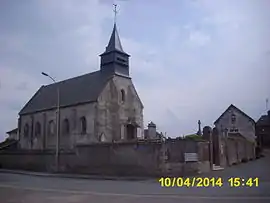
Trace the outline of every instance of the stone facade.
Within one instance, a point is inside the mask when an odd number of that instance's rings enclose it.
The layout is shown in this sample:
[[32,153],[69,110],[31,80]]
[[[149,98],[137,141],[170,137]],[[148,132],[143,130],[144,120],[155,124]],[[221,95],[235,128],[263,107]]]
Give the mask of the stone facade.
[[255,143],[256,142],[255,129],[255,124],[254,120],[245,114],[237,108],[235,106],[231,105],[219,118],[219,119],[214,123],[217,130],[222,133],[219,133],[225,135],[223,132],[227,129],[227,133],[239,133],[243,136],[248,140]]
[[[91,103],[72,107],[62,108],[60,110],[60,146],[63,148],[68,148],[73,147],[74,144],[84,142],[89,142],[95,140],[94,131],[94,127],[95,109],[96,103]],[[46,149],[55,148],[56,142],[56,133],[57,125],[56,127],[57,119],[56,110],[52,110],[48,111],[40,112],[34,114],[26,115],[22,115],[20,118],[20,147],[24,149]],[[84,117],[86,121],[86,131],[82,134],[80,119]],[[69,128],[68,132],[64,132],[63,123],[66,119],[69,124]],[[40,125],[40,130],[36,129]],[[28,128],[30,130],[25,130]]]
[[97,107],[95,126],[96,131],[96,135],[99,140],[110,141],[128,140],[137,138],[141,138],[143,135],[143,106],[138,96],[131,79],[119,76],[116,76],[110,80],[101,94],[98,100]]

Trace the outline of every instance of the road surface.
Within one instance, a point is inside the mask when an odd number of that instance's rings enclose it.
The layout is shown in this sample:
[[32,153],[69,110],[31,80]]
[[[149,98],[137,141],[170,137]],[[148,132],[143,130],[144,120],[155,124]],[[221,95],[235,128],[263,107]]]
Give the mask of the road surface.
[[222,177],[224,181],[231,177],[238,177],[242,178],[259,177],[259,187],[243,187],[235,188],[229,187],[227,183],[222,187],[197,188],[193,187],[188,188],[182,187],[165,188],[161,187],[157,180],[130,181],[120,180],[97,180],[51,177],[44,177],[18,174],[4,173],[0,173],[0,202],[3,203],[81,203],[105,203],[109,202],[116,203],[122,203],[126,202],[131,203],[142,203],[146,202],[151,203],[194,202],[194,203],[229,202],[245,203],[252,202],[270,202],[270,156],[257,160],[230,167],[222,171],[217,171],[204,175],[204,177]]

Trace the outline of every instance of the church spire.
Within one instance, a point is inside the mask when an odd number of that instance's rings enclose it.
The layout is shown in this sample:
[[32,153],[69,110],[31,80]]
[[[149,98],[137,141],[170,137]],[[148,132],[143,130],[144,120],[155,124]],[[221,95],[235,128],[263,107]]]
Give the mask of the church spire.
[[114,23],[114,25],[112,33],[107,47],[106,48],[106,52],[109,52],[117,50],[118,51],[124,52],[122,47],[119,35],[117,30],[116,23]]
[[115,50],[119,51],[124,52],[122,47],[119,35],[117,30],[116,21],[116,16],[118,12],[117,9],[117,5],[115,4],[113,4],[114,8],[113,13],[114,11],[114,25],[112,33],[107,47],[106,48],[106,52],[115,51]]
[[101,57],[101,71],[105,74],[115,74],[129,77],[129,55],[123,51],[123,50],[120,39],[117,29],[116,22],[116,13],[117,13],[116,9],[116,5],[114,3],[114,11],[115,15],[114,20],[114,25],[112,33],[108,44],[104,53],[100,55]]

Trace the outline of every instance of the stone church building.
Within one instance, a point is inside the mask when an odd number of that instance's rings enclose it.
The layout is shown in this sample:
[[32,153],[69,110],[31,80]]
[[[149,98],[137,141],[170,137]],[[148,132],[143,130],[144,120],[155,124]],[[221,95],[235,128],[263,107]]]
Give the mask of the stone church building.
[[[18,127],[19,143],[20,147],[24,149],[54,149],[57,142],[57,128],[59,131],[59,142],[60,148],[71,149],[77,144],[87,144],[101,142],[115,142],[123,140],[133,140],[143,136],[143,105],[136,91],[129,73],[129,55],[123,50],[115,23],[107,48],[101,55],[100,70],[76,77],[65,80],[41,87],[26,104],[19,113]],[[57,122],[57,115],[58,99],[56,98],[59,90],[59,122]]]

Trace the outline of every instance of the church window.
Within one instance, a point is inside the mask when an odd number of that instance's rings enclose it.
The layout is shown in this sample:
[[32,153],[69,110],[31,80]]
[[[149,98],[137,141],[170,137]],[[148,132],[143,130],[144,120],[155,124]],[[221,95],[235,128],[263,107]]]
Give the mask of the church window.
[[86,118],[85,117],[81,117],[80,121],[81,125],[81,133],[84,134],[85,134],[87,129]]
[[27,137],[29,136],[29,125],[27,124],[25,124],[24,129],[24,136]]
[[121,102],[124,103],[125,101],[125,92],[122,88],[121,93]]
[[39,122],[36,122],[35,127],[35,135],[36,137],[40,136],[41,132],[41,126]]
[[72,112],[72,119],[71,124],[73,129],[77,128],[76,127],[77,111],[75,110],[77,109],[73,109]]
[[48,129],[49,135],[52,135],[50,136],[54,135],[55,129],[54,121],[52,119],[49,123]]
[[63,135],[65,135],[69,134],[70,130],[69,120],[68,119],[64,119],[63,122],[63,128],[62,129]]

